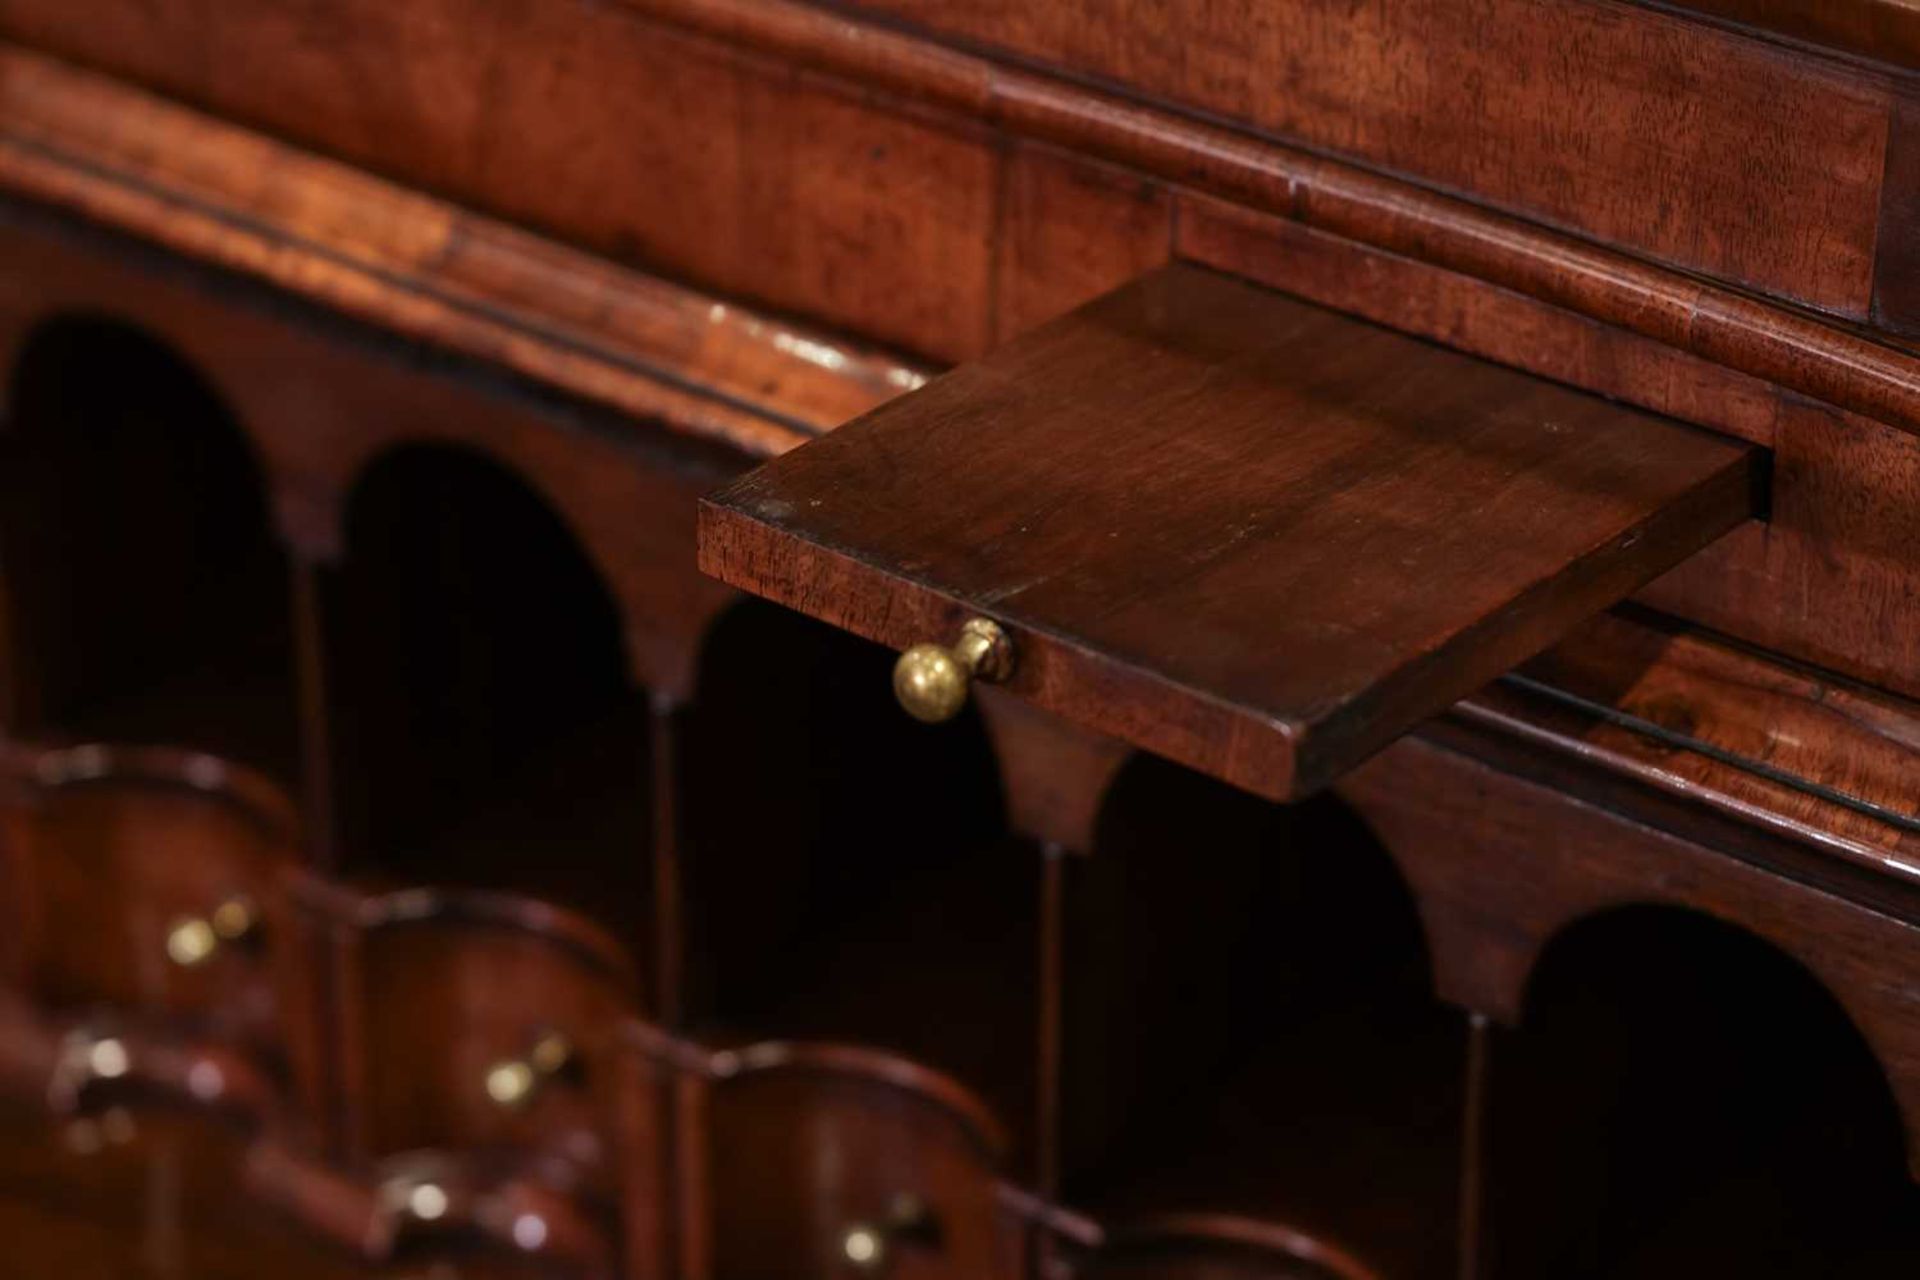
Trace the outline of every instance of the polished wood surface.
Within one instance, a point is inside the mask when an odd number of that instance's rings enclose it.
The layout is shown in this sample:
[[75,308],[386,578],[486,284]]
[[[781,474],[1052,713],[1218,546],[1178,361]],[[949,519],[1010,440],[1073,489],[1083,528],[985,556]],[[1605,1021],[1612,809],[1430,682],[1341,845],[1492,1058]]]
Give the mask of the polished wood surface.
[[[1897,0],[1425,0],[1382,6],[867,0],[337,0],[210,6],[0,0],[0,1223],[16,1270],[117,1280],[821,1276],[1655,1280],[1684,1275],[1911,1277],[1920,1266],[1916,744],[1920,742],[1920,418],[1914,24]],[[1014,634],[1013,677],[937,727],[910,721],[890,697],[888,646],[951,644],[974,612]],[[786,512],[725,511],[741,580],[828,622],[748,598],[696,567],[696,499],[795,448],[736,495],[804,476]]]
[[1275,797],[1311,793],[1390,739],[1753,514],[1754,456],[1736,445],[1443,352],[1204,272],[1176,268],[1157,273],[725,489],[702,506],[702,566],[716,576],[893,645],[947,635],[974,612],[1007,622],[1019,657],[1008,687],[1081,721]]
[[[992,271],[1000,231],[999,158],[1039,148],[1116,166],[1171,192],[1228,200],[1349,241],[1427,261],[1827,400],[1920,429],[1920,383],[1911,353],[1805,310],[1769,305],[1735,289],[1304,148],[1209,124],[1162,107],[787,0],[647,0],[644,19],[625,6],[581,6],[526,0],[497,21],[548,59],[588,58],[572,85],[606,79],[607,92],[529,95],[504,109],[486,98],[484,32],[445,7],[427,7],[408,25],[333,6],[314,16],[334,37],[289,47],[287,29],[266,11],[238,10],[215,32],[124,8],[79,20],[68,8],[16,12],[5,29],[37,47],[115,71],[184,99],[531,224],[559,227],[597,251],[688,275],[951,361],[983,350],[1001,299],[1021,297]],[[858,144],[793,171],[786,137],[742,122],[742,101],[768,106],[757,57],[783,58],[831,76],[805,82],[780,106],[795,116],[811,111]],[[336,93],[364,62],[435,66],[463,95],[444,111],[418,112],[396,84],[375,98]],[[698,137],[743,159],[739,174],[665,157],[638,157],[610,121],[656,120],[649,137]],[[769,261],[750,236],[709,234],[745,208],[766,224],[799,226],[795,209],[820,233]],[[867,270],[858,248],[898,207],[913,209],[914,232],[895,236],[885,274]],[[1562,107],[1539,103],[1540,120],[1612,83],[1605,63],[1567,81]],[[1077,244],[1141,234],[1136,218],[1088,223]],[[272,78],[209,76],[206,69],[270,66]],[[661,186],[653,178],[670,162],[688,181]],[[1776,242],[1741,240],[1750,254],[1771,255]],[[1835,69],[1814,65],[1800,73],[1830,84]],[[1057,258],[1025,257],[1046,279]],[[96,182],[77,166],[69,174],[86,191]]]

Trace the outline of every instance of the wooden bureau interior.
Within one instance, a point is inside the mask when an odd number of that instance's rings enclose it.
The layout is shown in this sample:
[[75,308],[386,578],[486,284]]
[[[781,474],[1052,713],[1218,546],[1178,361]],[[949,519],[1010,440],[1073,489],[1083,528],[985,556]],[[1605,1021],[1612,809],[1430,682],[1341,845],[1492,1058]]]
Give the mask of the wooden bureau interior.
[[1468,1280],[1920,1273],[1920,21],[1895,0],[1203,5],[782,0],[424,0],[190,7],[15,0],[0,10],[0,1216],[23,1275],[390,1277]]

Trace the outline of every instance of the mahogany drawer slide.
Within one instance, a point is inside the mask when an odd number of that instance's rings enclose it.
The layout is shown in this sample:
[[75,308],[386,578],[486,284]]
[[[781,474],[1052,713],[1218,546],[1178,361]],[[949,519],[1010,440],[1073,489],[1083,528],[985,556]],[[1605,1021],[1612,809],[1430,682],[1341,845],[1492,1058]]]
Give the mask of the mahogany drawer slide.
[[1078,722],[1276,799],[1316,791],[1418,722],[1553,643],[1560,635],[1757,514],[1765,454],[1751,446],[1479,360],[1189,265],[1160,269],[733,482],[701,506],[700,565],[714,576],[893,647],[953,638],[967,618],[989,618],[1011,638],[1010,691]]

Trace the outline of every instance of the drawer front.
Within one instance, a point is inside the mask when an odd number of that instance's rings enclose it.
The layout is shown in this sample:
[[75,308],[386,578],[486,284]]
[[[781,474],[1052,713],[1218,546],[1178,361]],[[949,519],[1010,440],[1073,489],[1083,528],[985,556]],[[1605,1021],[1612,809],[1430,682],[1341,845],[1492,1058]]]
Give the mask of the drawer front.
[[210,757],[155,750],[82,747],[10,753],[3,814],[11,905],[19,931],[16,974],[25,993],[49,1009],[151,1020],[274,1055],[285,1049],[285,1021],[304,972],[285,888],[295,866],[290,803],[268,784]]
[[339,963],[338,1033],[351,1148],[372,1160],[413,1152],[488,1150],[508,1159],[550,1157],[581,1173],[605,1177],[605,1132],[616,1074],[608,1046],[621,1017],[633,1011],[636,980],[617,947],[582,922],[530,900],[478,893],[411,891],[355,901],[334,924]]
[[712,1276],[722,1280],[778,1275],[829,1277],[877,1274],[906,1278],[979,1278],[1017,1275],[1018,1232],[1001,1203],[996,1169],[1002,1142],[992,1119],[971,1096],[947,1079],[886,1054],[816,1045],[769,1045],[718,1057],[719,1075],[707,1095],[704,1140],[709,1177]]

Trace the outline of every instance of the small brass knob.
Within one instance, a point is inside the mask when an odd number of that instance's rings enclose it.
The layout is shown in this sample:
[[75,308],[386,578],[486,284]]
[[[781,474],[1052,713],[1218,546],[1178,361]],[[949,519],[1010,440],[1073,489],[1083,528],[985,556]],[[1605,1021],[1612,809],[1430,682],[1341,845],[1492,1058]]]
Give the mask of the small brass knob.
[[858,1223],[846,1229],[841,1238],[841,1250],[846,1261],[859,1271],[873,1273],[883,1270],[887,1261],[887,1247],[884,1230],[868,1224]]
[[1012,643],[1002,628],[986,618],[972,618],[962,626],[959,638],[951,648],[929,643],[916,645],[905,651],[894,666],[893,687],[901,706],[913,717],[927,723],[941,723],[954,717],[965,705],[973,678],[996,683],[1010,675],[1013,667]]
[[564,1035],[549,1031],[540,1035],[523,1057],[499,1060],[488,1067],[483,1082],[486,1093],[491,1100],[505,1109],[516,1110],[527,1106],[546,1084],[568,1070],[575,1062],[573,1046]]
[[257,912],[250,900],[237,895],[222,901],[204,916],[179,917],[168,926],[164,947],[170,960],[181,968],[195,968],[212,959],[222,946],[238,943],[252,935],[258,924]]
[[894,1245],[903,1243],[936,1248],[941,1240],[938,1221],[924,1201],[908,1192],[893,1196],[884,1219],[878,1222],[857,1222],[845,1228],[840,1237],[840,1254],[849,1265],[861,1273],[878,1274],[888,1269]]

